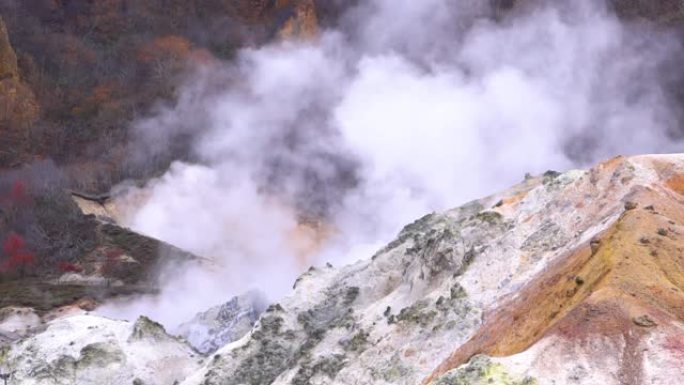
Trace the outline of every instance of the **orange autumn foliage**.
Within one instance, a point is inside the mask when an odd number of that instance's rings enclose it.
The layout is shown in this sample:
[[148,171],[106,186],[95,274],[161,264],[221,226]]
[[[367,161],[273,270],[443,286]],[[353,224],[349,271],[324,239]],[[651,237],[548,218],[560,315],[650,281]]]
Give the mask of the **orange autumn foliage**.
[[187,39],[180,36],[170,35],[155,39],[148,43],[141,46],[138,50],[138,60],[144,63],[150,63],[156,60],[181,60],[186,58],[189,54],[191,50],[191,43]]

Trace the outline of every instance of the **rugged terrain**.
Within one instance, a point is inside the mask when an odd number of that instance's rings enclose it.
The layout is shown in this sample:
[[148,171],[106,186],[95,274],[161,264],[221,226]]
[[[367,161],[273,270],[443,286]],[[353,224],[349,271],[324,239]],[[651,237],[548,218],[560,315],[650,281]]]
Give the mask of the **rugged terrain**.
[[[40,332],[12,344],[3,352],[3,363],[21,384],[109,383],[116,384],[252,384],[675,384],[674,379],[684,377],[684,262],[681,255],[684,214],[684,155],[652,155],[610,159],[589,169],[533,176],[505,191],[445,212],[430,214],[405,227],[395,240],[366,260],[345,267],[315,266],[296,281],[294,291],[279,303],[270,305],[243,338],[232,334],[216,352],[204,355],[190,348],[183,339],[169,336],[162,327],[144,318],[133,324],[79,313],[42,324],[24,310],[23,318]],[[207,318],[220,315],[228,336],[242,313],[237,308],[252,309],[248,301],[235,299],[224,308],[202,314],[185,326],[207,324]],[[202,346],[202,333],[193,336],[195,346]],[[204,336],[210,341],[215,333]]]
[[[246,293],[200,313],[173,331],[143,316],[134,323],[106,318],[92,312],[113,297],[157,293],[161,267],[204,260],[177,248],[118,226],[118,209],[104,192],[127,177],[140,185],[176,160],[193,160],[187,138],[173,138],[175,143],[156,159],[133,160],[130,146],[136,144],[134,121],[178,100],[177,90],[191,72],[233,60],[237,50],[286,39],[316,39],[320,30],[353,19],[356,13],[344,14],[358,2],[333,0],[148,1],[0,0],[0,319],[0,374],[10,374],[10,384],[252,384],[510,384],[679,384],[684,376],[684,244],[684,155],[651,155],[613,158],[591,168],[529,177],[510,189],[445,212],[429,214],[406,226],[392,243],[350,267],[317,266],[300,276],[288,297],[269,306],[259,293]],[[681,31],[684,24],[684,2],[613,0],[610,5],[625,23]],[[495,0],[489,22],[501,22],[544,0]],[[672,56],[674,69],[662,90],[681,111],[684,98],[679,57]],[[684,131],[681,127],[666,134],[678,139]]]
[[[37,261],[37,271],[29,271],[27,285],[11,274],[12,287],[33,287],[54,279],[58,270],[81,269],[87,261],[102,263],[108,253],[121,253],[121,248],[135,249],[146,241],[128,246],[113,241],[102,230],[108,228],[94,218],[82,215],[65,194],[70,191],[87,213],[108,215],[96,203],[119,181],[129,178],[142,185],[151,177],[163,172],[171,161],[191,158],[188,137],[174,137],[172,146],[159,156],[137,159],[130,147],[136,142],[134,121],[153,113],[161,105],[173,105],[178,97],[177,90],[192,71],[232,60],[237,50],[283,39],[314,39],[321,30],[354,18],[355,12],[347,13],[359,2],[334,0],[233,1],[212,0],[208,2],[155,0],[151,1],[118,0],[95,2],[82,0],[68,1],[27,0],[23,1],[0,1],[0,239],[4,242],[13,234],[19,235]],[[684,13],[681,3],[669,1],[648,2],[615,0],[610,2],[617,13],[630,22],[650,21],[663,28],[681,29]],[[492,17],[503,19],[543,0],[492,1]],[[684,106],[678,57],[672,57],[677,69],[663,91],[671,93]],[[23,296],[5,296],[5,305],[24,305]],[[339,174],[346,183],[357,183],[345,166]],[[672,137],[680,137],[684,131],[673,129]],[[7,261],[11,256],[2,252],[0,259]],[[306,202],[299,207],[314,206],[318,203]],[[232,86],[219,82],[221,87]]]

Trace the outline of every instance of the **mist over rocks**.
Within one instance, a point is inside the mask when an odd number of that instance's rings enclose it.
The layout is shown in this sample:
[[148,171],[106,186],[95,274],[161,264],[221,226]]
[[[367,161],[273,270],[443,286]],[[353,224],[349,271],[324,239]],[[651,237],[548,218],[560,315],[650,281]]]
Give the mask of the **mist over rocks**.
[[[684,282],[676,263],[678,236],[661,235],[678,233],[684,163],[682,155],[654,155],[628,158],[617,157],[595,165],[590,169],[540,175],[496,194],[441,213],[430,214],[406,226],[393,241],[369,259],[341,268],[324,267],[312,269],[298,278],[294,291],[262,315],[249,337],[220,349],[204,368],[187,379],[184,384],[258,383],[291,384],[422,383],[565,384],[669,383],[683,374],[675,342],[682,333],[677,305]],[[633,351],[650,351],[624,360]],[[635,320],[652,319],[647,328]]]
[[[133,323],[84,314],[58,318],[49,322],[44,330],[2,349],[3,364],[26,384],[96,383],[129,384],[134,376],[144,383],[161,384],[172,378],[182,384],[457,384],[461,383],[488,384],[668,384],[684,375],[681,355],[683,274],[679,254],[684,217],[681,198],[684,191],[684,156],[679,154],[611,158],[588,169],[534,176],[507,189],[447,211],[429,214],[405,226],[395,239],[371,257],[346,266],[312,268],[298,278],[291,293],[267,307],[247,333],[206,356],[189,347],[185,339],[170,336],[161,325],[143,316]],[[249,294],[200,315],[193,322],[200,327],[223,309],[249,309]]]
[[[3,326],[23,335],[0,350],[2,372],[13,373],[13,380],[28,384],[163,384],[177,382],[183,384],[450,384],[457,383],[518,384],[640,384],[672,384],[671,379],[684,375],[680,351],[682,290],[684,281],[679,259],[684,166],[682,154],[611,158],[588,169],[531,176],[515,186],[450,210],[428,214],[404,227],[392,242],[359,262],[337,268],[330,265],[312,268],[298,278],[291,293],[267,307],[258,293],[248,293],[198,315],[178,329],[183,337],[174,337],[160,324],[144,316],[131,323],[77,311],[41,321],[31,310],[6,311]],[[19,325],[17,315],[32,320]]]
[[[669,61],[682,52],[680,39],[669,30],[619,19],[610,7],[600,2],[582,1],[571,3],[533,2],[501,14],[486,2],[435,0],[420,2],[375,0],[356,3],[342,14],[333,27],[321,29],[315,40],[286,40],[240,51],[234,62],[200,69],[180,93],[179,101],[134,124],[140,148],[132,157],[164,153],[173,142],[190,146],[191,158],[174,162],[165,174],[124,192],[117,202],[129,212],[124,225],[216,261],[219,269],[178,280],[204,282],[186,297],[175,292],[174,301],[184,301],[196,313],[223,300],[197,304],[194,293],[201,292],[206,300],[219,293],[238,294],[256,286],[274,301],[283,296],[299,273],[311,265],[348,263],[366,257],[390,241],[404,224],[432,211],[441,211],[518,182],[525,174],[582,167],[615,154],[672,152],[681,146],[679,110],[670,93]],[[182,321],[165,310],[149,308],[165,323],[176,324]]]
[[[41,265],[0,275],[0,287],[11,288],[3,303],[33,307],[2,309],[0,316],[0,373],[26,384],[376,384],[663,384],[683,377],[684,272],[680,255],[684,159],[681,154],[631,156],[637,153],[667,153],[682,148],[681,69],[676,64],[684,53],[676,28],[678,7],[628,10],[625,2],[369,0],[348,3],[303,1],[244,1],[233,3],[255,26],[274,17],[278,28],[268,31],[274,40],[238,50],[225,59],[188,60],[193,69],[173,97],[136,120],[126,134],[125,163],[146,177],[122,183],[106,194],[58,190],[67,217],[49,223],[59,230],[71,222],[84,224],[83,244],[68,231],[56,251],[68,253],[66,260],[41,248]],[[17,206],[55,208],[46,200],[38,206],[15,179],[23,170],[0,182],[0,234],[20,223],[30,236],[48,245],[39,221],[15,215]],[[0,256],[33,261],[23,237],[11,232]],[[165,52],[197,53],[181,37],[164,37],[151,44]],[[58,277],[44,261],[60,261]],[[94,289],[106,295],[84,300]],[[645,13],[658,21],[633,17]]]

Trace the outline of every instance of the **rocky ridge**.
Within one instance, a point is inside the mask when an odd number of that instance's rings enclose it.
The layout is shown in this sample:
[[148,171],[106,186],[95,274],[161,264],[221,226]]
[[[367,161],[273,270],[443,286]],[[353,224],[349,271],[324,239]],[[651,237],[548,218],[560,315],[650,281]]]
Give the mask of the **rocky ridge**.
[[[275,384],[338,383],[342,384],[493,383],[613,383],[617,384],[664,383],[681,368],[681,356],[671,354],[681,333],[680,297],[682,264],[674,246],[665,244],[677,238],[681,201],[679,181],[684,170],[684,156],[672,155],[612,159],[586,171],[548,172],[503,192],[444,213],[431,214],[406,227],[395,240],[371,259],[338,270],[328,267],[312,270],[301,277],[292,295],[265,311],[250,337],[219,350],[217,355],[183,384]],[[640,354],[647,345],[654,353]]]
[[[112,384],[129,384],[137,378],[147,384],[173,383],[170,377],[155,377],[151,373],[167,366],[157,362],[178,362],[173,379],[184,385],[241,384],[497,384],[520,385],[543,384],[675,384],[674,379],[684,378],[684,262],[681,257],[684,216],[684,155],[651,155],[607,160],[588,170],[576,170],[563,173],[550,172],[526,180],[508,190],[443,213],[432,213],[405,227],[396,239],[369,259],[341,268],[315,267],[298,278],[293,292],[279,303],[269,306],[247,334],[204,357],[180,339],[172,338],[151,321],[143,319],[134,324],[84,314],[49,321],[42,332],[14,343],[4,352],[2,364],[26,384],[73,383],[74,373],[92,383],[105,379]],[[98,358],[82,364],[85,348],[96,343]],[[39,377],[40,368],[50,368],[50,376]],[[150,350],[142,359],[134,346]],[[90,327],[103,329],[89,333]],[[111,374],[122,370],[120,378]]]

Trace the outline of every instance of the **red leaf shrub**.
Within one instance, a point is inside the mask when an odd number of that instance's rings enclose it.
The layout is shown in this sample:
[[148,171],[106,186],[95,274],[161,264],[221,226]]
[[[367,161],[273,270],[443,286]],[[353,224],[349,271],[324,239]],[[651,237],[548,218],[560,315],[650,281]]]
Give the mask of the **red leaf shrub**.
[[35,256],[31,253],[26,252],[22,252],[12,256],[9,260],[10,264],[10,267],[14,268],[18,268],[24,266],[29,266],[35,265],[36,261]]
[[10,257],[15,254],[20,252],[26,248],[26,244],[23,238],[19,235],[13,232],[8,235],[3,244],[3,251],[6,255]]
[[36,260],[34,255],[30,253],[26,252],[22,252],[11,256],[11,257],[0,263],[0,272],[19,271],[23,272],[25,268],[36,265]]
[[33,253],[29,252],[26,246],[26,243],[22,237],[13,232],[8,235],[3,244],[3,251],[6,257],[6,259],[0,263],[0,271],[5,272],[18,270],[23,274],[26,268],[34,266],[36,263],[36,259]]

